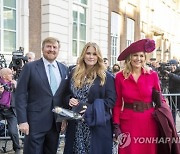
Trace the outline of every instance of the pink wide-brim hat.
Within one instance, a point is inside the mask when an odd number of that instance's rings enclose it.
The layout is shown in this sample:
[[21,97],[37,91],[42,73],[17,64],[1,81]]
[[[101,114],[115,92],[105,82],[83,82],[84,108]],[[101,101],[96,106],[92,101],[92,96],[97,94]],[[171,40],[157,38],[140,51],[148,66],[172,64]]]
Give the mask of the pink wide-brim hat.
[[139,40],[133,43],[129,46],[123,51],[121,53],[118,58],[118,62],[119,61],[125,60],[127,56],[133,53],[140,52],[144,52],[149,53],[153,51],[154,51],[155,47],[155,42],[154,40],[146,39],[142,39],[140,40]]

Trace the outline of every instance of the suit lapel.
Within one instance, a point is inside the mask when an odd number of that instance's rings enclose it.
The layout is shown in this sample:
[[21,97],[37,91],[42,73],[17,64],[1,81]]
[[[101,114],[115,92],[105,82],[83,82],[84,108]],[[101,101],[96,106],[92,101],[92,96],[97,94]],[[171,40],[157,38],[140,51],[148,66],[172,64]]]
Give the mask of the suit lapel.
[[65,71],[61,65],[61,63],[57,62],[60,73],[62,81],[63,80],[65,79],[65,75],[66,75]]
[[61,77],[61,81],[59,86],[56,92],[56,93],[60,91],[62,88],[61,87],[63,86],[64,82],[67,77],[66,71],[62,65],[61,63],[57,62],[60,73]]
[[47,88],[50,93],[51,93],[51,91],[47,76],[44,65],[42,58],[38,61],[38,62],[36,66],[38,68],[36,69],[40,77],[44,84]]
[[[38,61],[38,62],[36,66],[38,68],[36,69],[41,79],[46,87],[47,90],[48,88],[48,92],[52,94],[50,86],[48,80],[44,65],[42,58]],[[65,68],[63,67],[61,63],[57,62],[61,78],[61,82],[55,94],[55,95],[61,91],[59,90],[63,89],[61,88],[63,85],[66,78],[68,78]]]

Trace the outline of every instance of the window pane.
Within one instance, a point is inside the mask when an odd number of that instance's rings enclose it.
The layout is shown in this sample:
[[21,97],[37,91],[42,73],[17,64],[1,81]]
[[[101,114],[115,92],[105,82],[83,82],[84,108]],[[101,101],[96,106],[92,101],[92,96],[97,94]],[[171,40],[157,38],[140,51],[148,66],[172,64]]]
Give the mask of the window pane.
[[73,21],[77,22],[77,11],[73,11]]
[[80,40],[86,40],[86,26],[81,24],[80,25]]
[[127,46],[133,42],[134,42],[134,20],[133,20],[129,18],[127,18]]
[[77,41],[73,40],[73,47],[72,50],[73,48],[72,53],[73,56],[77,56]]
[[73,11],[73,39],[77,39],[77,27],[78,17],[77,14],[78,16],[77,12],[78,11]]
[[74,0],[72,1],[77,2],[87,5],[87,0]]
[[16,14],[15,10],[11,10],[11,9],[4,8],[4,13],[3,11],[4,15],[4,28],[7,29],[12,30],[16,30]]
[[[1,14],[0,12],[0,20],[1,18],[0,23],[0,30],[1,28],[1,24],[2,20],[1,22],[2,18]],[[1,12],[1,9],[0,11]]]
[[73,39],[77,39],[77,23],[73,23]]
[[16,8],[16,0],[4,0],[4,6],[15,8]]
[[16,50],[16,33],[15,32],[5,31],[4,32],[4,52],[12,52]]
[[119,53],[120,49],[120,35],[121,23],[120,25],[121,21],[121,17],[118,13],[112,12],[111,13],[111,60],[110,65],[113,66],[117,61],[117,57]]
[[81,0],[81,1],[82,4],[86,4],[87,6],[87,0]]
[[84,41],[80,41],[79,44],[79,54],[81,54],[83,47],[84,49],[85,43]]
[[[1,47],[1,36],[0,38],[0,50],[2,54]],[[0,37],[1,35],[1,29],[0,31]]]
[[[2,13],[1,9],[2,11],[2,7],[0,7],[0,20],[1,18],[0,22],[2,19],[3,18],[1,13]],[[2,6],[1,0],[0,2],[0,6]],[[1,25],[1,24],[0,23],[0,25]]]
[[86,22],[86,14],[84,9],[82,14],[81,12],[80,15],[80,22],[85,24]]
[[[87,27],[86,22],[87,18],[86,20],[86,8],[82,5],[81,5],[82,3],[82,1],[80,0],[77,2],[81,3],[81,4],[75,5],[77,4],[73,5],[73,25],[72,29],[73,27],[72,38],[72,44],[73,42],[72,49],[73,47],[72,52],[73,56],[78,56],[85,44],[86,40],[86,31]],[[83,3],[87,3],[87,1],[83,1]]]

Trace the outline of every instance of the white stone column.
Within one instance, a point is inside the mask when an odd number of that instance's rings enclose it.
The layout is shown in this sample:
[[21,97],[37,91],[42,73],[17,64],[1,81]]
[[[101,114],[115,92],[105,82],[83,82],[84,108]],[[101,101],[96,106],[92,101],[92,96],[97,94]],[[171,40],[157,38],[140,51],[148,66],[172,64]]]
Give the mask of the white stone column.
[[24,47],[24,51],[27,52],[28,52],[29,48],[29,0],[19,0],[19,2],[17,8],[18,12],[16,13],[18,13],[17,18],[17,48],[21,46]]

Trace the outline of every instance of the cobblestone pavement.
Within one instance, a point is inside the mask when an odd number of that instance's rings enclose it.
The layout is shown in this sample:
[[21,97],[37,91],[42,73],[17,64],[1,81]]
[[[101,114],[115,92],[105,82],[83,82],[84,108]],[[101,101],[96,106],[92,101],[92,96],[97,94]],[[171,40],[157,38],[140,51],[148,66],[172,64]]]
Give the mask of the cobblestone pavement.
[[[2,147],[6,146],[5,145],[5,141],[2,141],[1,139],[0,144],[0,154],[10,154],[14,154],[14,151],[12,149],[12,142],[10,141],[7,142],[7,150],[6,148],[7,152],[5,153],[4,153]],[[57,154],[63,154],[64,145],[64,141],[62,138],[60,145],[58,149]],[[177,132],[180,132],[180,116],[179,118],[180,115],[177,115],[177,120],[176,124]],[[21,154],[23,154],[23,150],[21,150]],[[20,143],[22,143],[21,141]],[[179,134],[180,136],[180,133]]]

